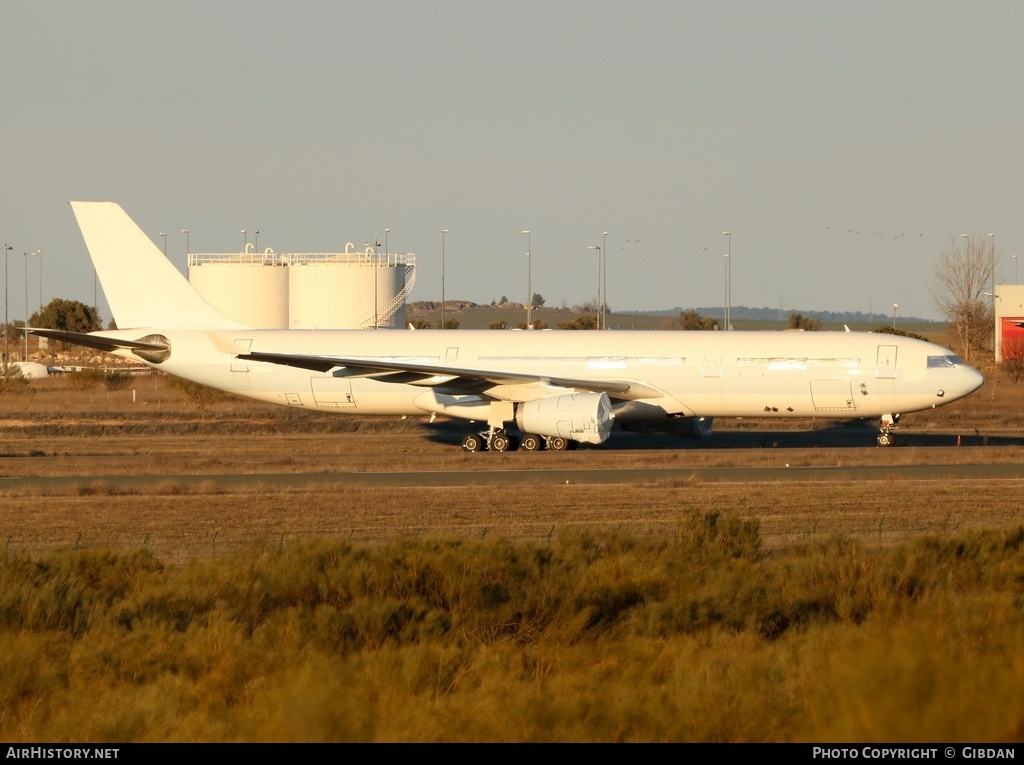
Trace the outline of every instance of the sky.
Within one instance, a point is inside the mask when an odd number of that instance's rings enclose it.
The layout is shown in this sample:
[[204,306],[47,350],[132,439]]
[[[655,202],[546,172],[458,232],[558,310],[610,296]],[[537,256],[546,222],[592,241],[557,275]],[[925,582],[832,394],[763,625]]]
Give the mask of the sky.
[[5,0],[0,6],[0,242],[10,245],[5,292],[12,321],[57,296],[93,304],[94,274],[68,201],[117,201],[184,272],[187,240],[193,252],[236,252],[259,231],[258,246],[281,252],[344,251],[346,243],[386,242],[390,251],[416,253],[418,274],[411,300],[439,300],[444,286],[447,299],[526,301],[529,265],[532,287],[551,305],[573,306],[598,297],[598,246],[606,247],[607,303],[613,311],[723,305],[729,251],[732,305],[799,310],[861,311],[939,319],[931,297],[936,259],[965,233],[995,241],[1000,282],[1013,283],[1024,236],[1021,189],[1024,165],[1024,3],[1013,1],[638,0],[630,3],[601,0],[366,0],[177,0],[165,3],[110,0]]

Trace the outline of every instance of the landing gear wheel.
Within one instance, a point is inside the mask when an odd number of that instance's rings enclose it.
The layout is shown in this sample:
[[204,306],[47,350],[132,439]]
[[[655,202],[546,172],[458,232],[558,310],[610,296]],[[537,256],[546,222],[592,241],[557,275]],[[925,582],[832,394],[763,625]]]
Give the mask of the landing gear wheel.
[[552,437],[548,443],[548,448],[553,451],[565,451],[568,447],[569,441],[560,437]]
[[504,452],[509,450],[511,444],[509,438],[505,435],[500,433],[496,433],[491,437],[490,444],[490,450],[496,452]]
[[888,433],[883,433],[878,436],[877,442],[879,446],[884,447],[889,447],[894,445],[895,441],[894,436]]
[[485,443],[483,438],[477,434],[469,434],[463,439],[462,446],[464,451],[473,453],[483,451],[485,448]]
[[532,434],[526,434],[522,437],[521,446],[524,451],[533,452],[541,450],[543,446],[543,441],[540,436]]

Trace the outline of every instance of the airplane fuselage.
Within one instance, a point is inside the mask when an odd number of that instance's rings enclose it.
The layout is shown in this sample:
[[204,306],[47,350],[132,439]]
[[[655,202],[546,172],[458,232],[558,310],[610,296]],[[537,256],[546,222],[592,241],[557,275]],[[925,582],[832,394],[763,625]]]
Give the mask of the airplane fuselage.
[[452,368],[524,373],[542,377],[602,379],[633,382],[645,395],[614,403],[617,420],[624,422],[670,416],[862,418],[929,409],[965,395],[981,385],[983,377],[940,346],[910,338],[862,332],[730,332],[650,331],[630,332],[441,330],[401,331],[192,330],[163,328],[99,333],[133,340],[157,331],[168,339],[171,351],[165,361],[144,363],[169,373],[242,396],[294,407],[380,415],[444,414],[473,420],[487,418],[452,404],[468,396],[519,402],[535,400],[566,390],[558,386],[513,383],[482,385],[478,393],[446,392],[443,378],[412,384],[349,375],[344,369],[321,372],[241,359],[239,355],[288,348],[293,355],[334,356]]

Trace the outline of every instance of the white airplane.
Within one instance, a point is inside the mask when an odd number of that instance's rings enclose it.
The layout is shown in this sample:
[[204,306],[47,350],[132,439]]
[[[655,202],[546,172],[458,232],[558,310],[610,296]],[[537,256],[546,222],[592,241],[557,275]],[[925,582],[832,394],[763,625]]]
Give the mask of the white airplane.
[[713,417],[880,419],[879,445],[892,445],[900,414],[946,405],[981,387],[983,376],[945,348],[917,339],[861,332],[715,331],[274,330],[254,329],[226,317],[204,300],[117,204],[106,202],[71,202],[73,209],[119,329],[85,334],[31,328],[34,334],[103,350],[229,393],[301,409],[324,410],[346,414],[447,416],[486,424],[485,430],[468,434],[461,444],[466,451],[535,449],[565,450],[579,443],[600,444],[608,438],[613,422],[629,430],[677,429],[703,435]]

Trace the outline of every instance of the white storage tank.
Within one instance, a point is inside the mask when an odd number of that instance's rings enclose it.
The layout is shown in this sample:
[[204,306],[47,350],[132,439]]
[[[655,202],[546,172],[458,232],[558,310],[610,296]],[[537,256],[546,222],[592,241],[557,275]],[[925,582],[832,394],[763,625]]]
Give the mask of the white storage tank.
[[401,328],[405,326],[405,299],[413,288],[415,277],[415,255],[408,253],[378,253],[371,247],[357,252],[349,242],[344,253],[275,253],[269,249],[262,253],[253,252],[214,254],[190,253],[189,258],[189,281],[204,298],[227,316],[256,328],[332,329]]
[[189,282],[204,298],[223,313],[231,318],[257,328],[287,328],[289,319],[289,271],[287,257],[268,250],[264,253],[209,254],[193,253],[189,254]]
[[404,300],[413,286],[415,256],[411,254],[381,254],[368,247],[363,251],[353,251],[349,242],[344,253],[314,253],[290,255],[289,305],[289,329],[349,329],[378,327],[383,328],[404,327]]

